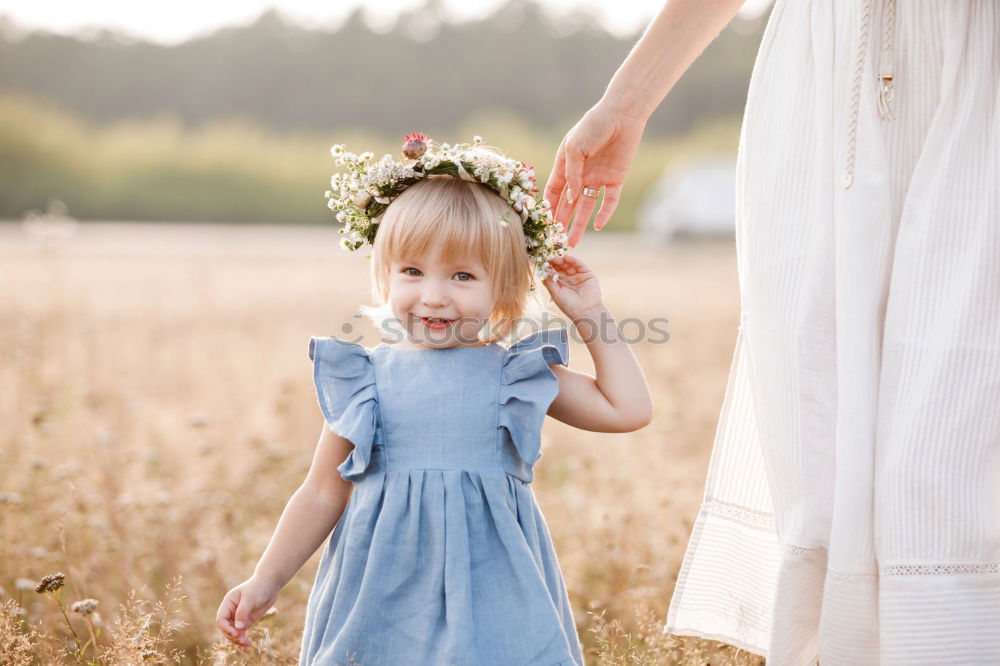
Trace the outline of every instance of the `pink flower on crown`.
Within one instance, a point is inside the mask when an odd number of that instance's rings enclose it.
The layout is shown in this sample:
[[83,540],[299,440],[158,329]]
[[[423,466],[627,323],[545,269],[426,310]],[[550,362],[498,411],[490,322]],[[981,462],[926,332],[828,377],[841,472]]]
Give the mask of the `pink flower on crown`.
[[402,154],[406,157],[412,159],[418,159],[426,152],[428,140],[426,136],[421,133],[413,133],[406,136],[402,148]]

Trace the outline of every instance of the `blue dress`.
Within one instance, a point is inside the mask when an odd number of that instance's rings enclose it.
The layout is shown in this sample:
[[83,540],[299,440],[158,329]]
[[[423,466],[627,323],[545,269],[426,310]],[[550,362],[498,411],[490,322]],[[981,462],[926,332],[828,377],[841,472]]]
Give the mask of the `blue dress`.
[[354,449],[338,469],[344,479],[354,482],[353,493],[324,550],[308,601],[300,657],[302,666],[357,663],[363,666],[582,666],[584,661],[564,583],[546,525],[532,492],[533,466],[540,456],[540,432],[546,411],[558,392],[558,380],[548,365],[568,363],[567,331],[557,327],[532,334],[506,348],[498,344],[436,350],[394,349],[382,343],[372,349],[334,337],[312,337],[309,344],[317,396],[328,428],[354,443]]

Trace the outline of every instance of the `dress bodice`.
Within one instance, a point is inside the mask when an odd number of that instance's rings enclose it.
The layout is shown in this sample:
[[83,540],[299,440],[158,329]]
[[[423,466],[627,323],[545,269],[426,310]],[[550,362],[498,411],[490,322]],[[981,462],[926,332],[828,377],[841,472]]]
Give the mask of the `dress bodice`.
[[482,347],[457,347],[437,350],[395,349],[383,343],[371,349],[356,343],[330,337],[312,337],[309,348],[318,400],[331,431],[351,441],[356,447],[339,469],[345,479],[356,480],[367,474],[408,469],[502,470],[526,482],[532,481],[532,466],[540,456],[540,432],[547,409],[558,392],[558,380],[548,365],[568,363],[567,331],[563,328],[539,330],[506,348],[495,343]]

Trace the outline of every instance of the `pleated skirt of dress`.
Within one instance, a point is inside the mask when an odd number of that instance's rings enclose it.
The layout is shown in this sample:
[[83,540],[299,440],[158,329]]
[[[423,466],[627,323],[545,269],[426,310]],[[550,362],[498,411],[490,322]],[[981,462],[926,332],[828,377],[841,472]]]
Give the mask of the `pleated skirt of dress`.
[[[737,174],[737,250],[742,310],[733,362],[712,454],[704,498],[675,587],[665,631],[721,640],[767,656],[769,664],[1000,664],[1000,316],[1000,4],[994,0],[840,0],[777,0],[767,25],[752,75],[739,146]],[[890,52],[893,83],[889,117],[881,116],[879,72]]]

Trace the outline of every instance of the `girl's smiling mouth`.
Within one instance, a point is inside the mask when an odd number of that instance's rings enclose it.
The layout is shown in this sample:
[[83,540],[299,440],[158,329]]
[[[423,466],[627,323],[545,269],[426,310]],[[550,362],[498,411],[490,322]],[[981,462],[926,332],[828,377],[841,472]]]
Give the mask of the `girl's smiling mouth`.
[[423,324],[431,329],[440,330],[445,328],[451,324],[453,320],[450,320],[438,318],[432,318],[420,317]]

